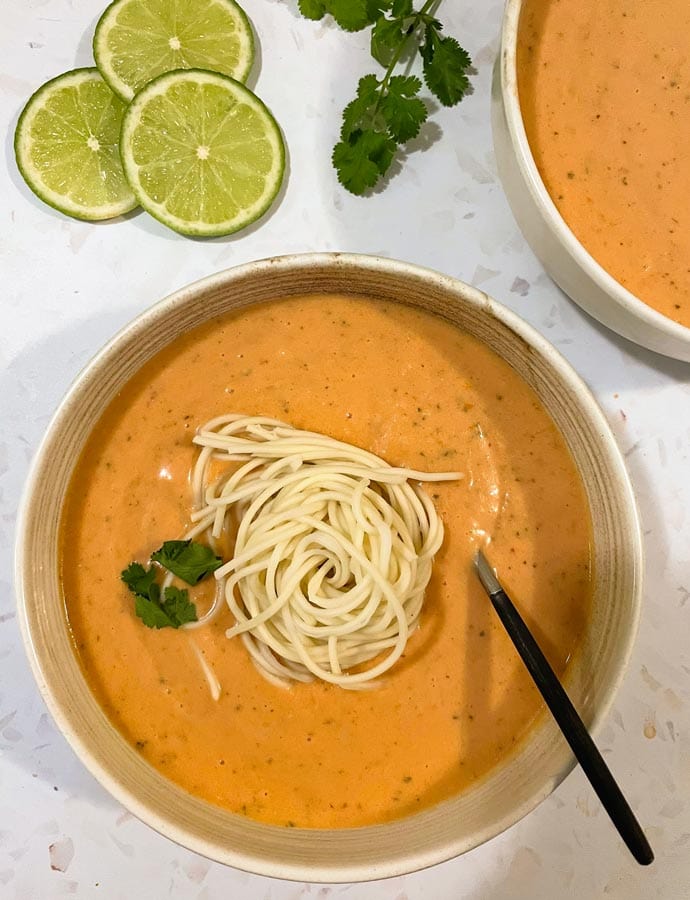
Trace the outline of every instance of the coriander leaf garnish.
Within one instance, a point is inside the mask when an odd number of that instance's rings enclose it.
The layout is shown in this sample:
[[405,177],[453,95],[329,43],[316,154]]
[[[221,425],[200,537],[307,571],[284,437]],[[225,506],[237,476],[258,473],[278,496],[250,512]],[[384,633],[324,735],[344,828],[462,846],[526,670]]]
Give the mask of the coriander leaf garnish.
[[423,122],[427,120],[427,109],[422,100],[416,97],[422,85],[420,80],[413,76],[395,76],[390,79],[387,93],[382,99],[380,105],[381,112],[387,124],[389,133],[396,142],[404,143],[417,135]]
[[159,629],[165,627],[180,627],[173,623],[160,604],[139,595],[135,597],[135,613],[143,622],[147,627]]
[[195,605],[189,601],[188,591],[170,586],[164,589],[163,596],[156,601],[137,594],[135,601],[135,613],[148,627],[159,629],[163,627],[169,627],[178,628],[182,625],[198,619]]
[[372,20],[367,0],[327,0],[326,4],[326,9],[333,17],[340,27],[347,31],[358,31],[370,24]]
[[360,195],[376,184],[380,176],[385,174],[393,159],[397,144],[383,134],[367,128],[367,130],[353,132],[347,142],[341,141],[335,147],[333,153],[333,163],[339,174],[339,179],[344,186],[353,193]]
[[375,24],[372,30],[370,49],[371,55],[384,67],[389,65],[403,37],[401,17],[391,19],[381,16]]
[[193,621],[197,620],[196,605],[190,601],[187,589],[179,589],[173,586],[169,586],[164,589],[164,597],[162,605],[165,612],[169,617],[178,626]]
[[[179,591],[175,588],[167,587],[162,600],[160,587],[156,580],[157,569],[152,566],[147,570],[139,563],[133,562],[121,574],[121,579],[135,595],[135,613],[150,628],[172,627],[177,628],[186,622],[196,620],[196,608],[188,601],[187,590]],[[178,594],[184,594],[183,602],[179,599]]]
[[158,602],[160,591],[158,584],[156,584],[156,571],[154,567],[150,567],[147,571],[140,563],[133,562],[121,574],[121,579],[135,595],[154,602]]
[[467,72],[472,63],[468,54],[453,37],[441,38],[438,33],[439,24],[427,26],[425,33],[425,42],[420,51],[424,62],[424,76],[428,87],[444,106],[453,106],[463,98],[469,87]]
[[298,0],[298,4],[301,14],[309,19],[320,20],[327,12],[333,17],[340,27],[347,31],[358,31],[375,22],[383,12],[391,6],[390,0]]
[[392,14],[394,17],[409,16],[413,14],[413,0],[394,0],[392,7]]
[[222,558],[214,554],[209,546],[191,541],[174,540],[176,541],[165,541],[161,547],[151,555],[151,560],[158,563],[190,585],[194,585],[217,569],[222,563]]
[[356,98],[347,105],[343,112],[343,121],[341,129],[341,141],[348,141],[355,132],[366,130],[371,125],[370,108],[376,103],[379,82],[375,75],[371,74],[364,77],[359,81]]
[[469,90],[468,72],[472,64],[470,56],[453,37],[441,37],[442,23],[430,12],[441,0],[427,0],[418,11],[411,0],[299,0],[300,11],[307,18],[320,19],[328,12],[344,30],[353,32],[372,25],[370,44],[371,54],[386,70],[381,79],[370,73],[359,80],[356,97],[344,108],[340,139],[333,150],[332,161],[340,181],[352,193],[360,195],[370,190],[389,169],[399,146],[417,136],[428,115],[427,107],[419,94],[423,83],[415,76],[394,75],[394,71],[407,49],[414,45],[422,60],[422,71],[427,88],[445,106],[452,106],[459,102]]
[[[190,601],[187,589],[180,589],[174,586],[166,586],[161,594],[161,586],[156,580],[159,571],[154,565],[147,568],[133,561],[121,574],[121,579],[135,596],[135,613],[149,628],[178,627],[198,619],[195,604]],[[189,584],[194,585],[217,569],[222,563],[222,559],[214,554],[208,546],[189,541],[166,541],[151,557],[151,562],[156,562]]]
[[299,0],[298,4],[301,14],[308,19],[319,20],[325,15],[326,11],[325,3],[320,0]]

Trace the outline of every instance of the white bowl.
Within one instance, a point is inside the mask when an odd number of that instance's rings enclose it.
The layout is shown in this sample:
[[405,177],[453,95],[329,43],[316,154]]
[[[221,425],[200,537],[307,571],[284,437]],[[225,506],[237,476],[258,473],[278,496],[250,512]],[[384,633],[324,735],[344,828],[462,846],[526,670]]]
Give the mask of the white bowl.
[[561,216],[544,185],[533,158],[523,122],[519,101],[516,65],[518,25],[523,0],[508,0],[504,17],[500,49],[495,66],[492,93],[492,113],[493,135],[498,171],[514,215],[529,244],[548,272],[565,293],[598,321],[637,344],[673,358],[690,362],[690,329],[657,312],[616,281],[582,246]]
[[74,464],[90,432],[112,398],[144,363],[178,335],[211,318],[246,305],[288,295],[329,292],[359,294],[412,305],[440,315],[481,340],[501,356],[532,386],[564,436],[583,478],[592,515],[595,580],[592,613],[581,648],[567,674],[572,698],[589,726],[596,727],[607,712],[625,671],[635,635],[641,599],[642,547],[635,502],[619,450],[603,416],[585,385],[559,354],[534,329],[476,289],[430,270],[374,257],[333,254],[314,254],[264,260],[219,273],[181,290],[151,308],[122,330],[90,363],[71,388],[52,421],[35,458],[25,494],[18,533],[16,569],[20,623],[34,675],[54,719],[86,766],[114,797],[146,823],[181,844],[211,858],[255,873],[303,881],[340,882],[374,879],[406,873],[452,858],[491,838],[520,819],[552,792],[574,766],[574,759],[552,720],[544,715],[516,754],[467,791],[417,815],[379,826],[333,831],[274,827],[234,815],[186,793],[147,764],[110,723],[92,695],[73,651],[58,572],[58,530],[61,510]]

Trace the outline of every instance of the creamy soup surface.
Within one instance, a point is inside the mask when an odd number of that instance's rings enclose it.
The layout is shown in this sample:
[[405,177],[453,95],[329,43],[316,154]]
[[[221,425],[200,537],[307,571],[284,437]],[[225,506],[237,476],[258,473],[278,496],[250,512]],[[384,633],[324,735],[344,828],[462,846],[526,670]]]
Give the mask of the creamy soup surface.
[[[344,296],[309,296],[263,304],[210,322],[177,340],[146,364],[111,404],[78,460],[63,519],[61,565],[67,610],[77,652],[90,686],[117,729],[151,764],[187,791],[239,814],[284,826],[347,827],[383,822],[412,813],[455,794],[511,753],[542,708],[537,694],[474,576],[470,560],[486,534],[491,536],[491,557],[560,674],[578,645],[589,611],[591,584],[589,514],[581,482],[561,436],[531,390],[512,369],[485,346],[439,318],[395,304]],[[234,620],[227,609],[211,626],[192,631],[147,628],[135,617],[132,598],[118,577],[132,559],[144,562],[163,541],[183,536],[190,514],[189,472],[196,454],[190,439],[199,425],[225,411],[270,416],[367,448],[397,465],[433,471],[461,470],[466,477],[458,482],[426,485],[446,526],[445,542],[436,559],[419,627],[411,636],[404,656],[374,691],[354,692],[320,682],[280,689],[261,678],[240,642],[224,637]],[[221,683],[221,698],[214,702],[191,643],[200,649]]]
[[544,183],[565,221],[585,248],[613,277],[651,307],[690,328],[690,56],[690,3],[686,0],[647,0],[630,3],[620,0],[525,0],[520,19],[518,43],[518,78],[521,107],[529,142]]

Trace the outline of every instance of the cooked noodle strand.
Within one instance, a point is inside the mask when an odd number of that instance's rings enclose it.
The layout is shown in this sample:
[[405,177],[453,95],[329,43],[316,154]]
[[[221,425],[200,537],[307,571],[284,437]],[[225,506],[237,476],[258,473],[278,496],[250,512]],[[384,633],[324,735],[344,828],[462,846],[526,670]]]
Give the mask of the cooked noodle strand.
[[[219,615],[224,600],[236,622],[225,635],[241,639],[259,672],[272,682],[281,685],[318,678],[351,689],[368,688],[402,656],[410,632],[417,624],[434,557],[443,540],[443,526],[429,497],[416,482],[461,479],[461,473],[426,473],[392,466],[372,453],[321,434],[299,430],[277,420],[226,414],[207,422],[192,440],[201,448],[191,478],[195,509],[188,537],[207,532],[213,544],[236,529],[233,557],[215,572],[219,588],[209,612],[186,628],[201,627]],[[219,477],[210,477],[220,462],[229,464]]]

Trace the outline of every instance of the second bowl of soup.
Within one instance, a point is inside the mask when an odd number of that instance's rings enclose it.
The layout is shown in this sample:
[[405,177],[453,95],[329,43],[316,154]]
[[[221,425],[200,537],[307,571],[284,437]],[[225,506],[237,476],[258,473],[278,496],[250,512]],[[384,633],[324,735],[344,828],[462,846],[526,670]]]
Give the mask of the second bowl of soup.
[[601,4],[571,0],[510,0],[506,8],[500,53],[495,69],[493,107],[494,139],[501,178],[516,218],[529,242],[557,283],[590,314],[627,338],[666,355],[690,361],[690,230],[685,199],[690,185],[686,149],[690,140],[687,91],[690,61],[677,36],[690,29],[690,8],[684,0],[630,5],[619,0]]

